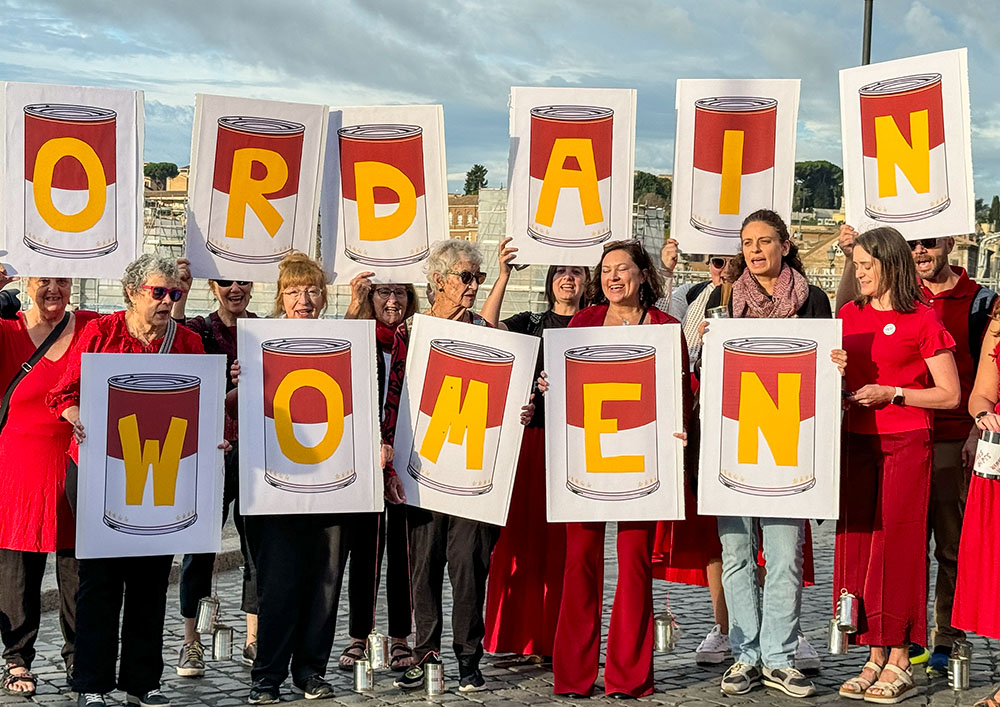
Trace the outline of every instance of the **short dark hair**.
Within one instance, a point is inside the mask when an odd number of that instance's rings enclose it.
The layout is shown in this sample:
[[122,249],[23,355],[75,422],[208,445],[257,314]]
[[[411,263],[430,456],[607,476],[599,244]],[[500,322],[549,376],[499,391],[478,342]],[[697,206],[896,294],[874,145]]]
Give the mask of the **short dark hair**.
[[[893,310],[902,313],[915,312],[917,303],[927,303],[920,288],[910,246],[899,231],[891,227],[877,227],[861,234],[855,240],[855,247],[860,247],[879,262],[881,270],[879,288],[875,295],[877,297],[889,292]],[[872,297],[861,295],[853,301],[859,306],[870,304]]]
[[[783,264],[787,265],[801,274],[805,275],[804,267],[798,253],[798,249],[795,243],[791,241],[791,237],[787,227],[781,216],[772,210],[766,209],[759,209],[746,217],[741,226],[741,233],[750,224],[756,222],[764,223],[774,229],[778,236],[781,243],[790,242],[789,252],[782,259]],[[728,267],[728,275],[734,283],[742,274],[746,267],[746,261],[742,251],[741,242],[738,242],[736,252]]]
[[580,267],[584,273],[583,293],[581,297],[580,308],[587,306],[587,293],[591,279],[589,270],[584,266],[551,265],[548,269],[545,282],[545,295],[549,309],[555,308],[555,297],[552,288],[556,271],[562,267]]
[[639,288],[639,304],[644,308],[652,307],[663,295],[663,288],[662,281],[648,253],[638,240],[634,239],[611,241],[605,244],[600,260],[594,268],[586,292],[588,303],[595,305],[604,304],[608,302],[607,298],[601,286],[601,269],[604,258],[610,253],[617,250],[623,250],[627,252],[635,265],[646,275],[646,279]]

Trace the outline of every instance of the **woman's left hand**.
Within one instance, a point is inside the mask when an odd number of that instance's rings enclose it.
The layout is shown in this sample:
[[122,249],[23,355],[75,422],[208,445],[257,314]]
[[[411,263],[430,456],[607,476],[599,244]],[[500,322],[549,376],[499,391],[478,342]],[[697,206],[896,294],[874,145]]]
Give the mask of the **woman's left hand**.
[[232,451],[232,444],[227,440],[223,440],[223,442],[218,445],[218,449],[224,450],[222,451],[227,452]]
[[535,410],[535,406],[533,402],[534,394],[531,394],[528,404],[524,405],[521,410],[520,419],[522,426],[527,426],[532,420]]
[[673,435],[674,437],[683,440],[683,446],[686,447],[688,443],[688,436],[686,432],[675,432]]
[[854,403],[866,407],[873,407],[887,405],[891,402],[895,394],[895,390],[893,387],[874,384],[867,384],[855,392],[847,399]]
[[386,477],[384,490],[385,500],[394,505],[402,504],[406,502],[405,492],[401,481],[397,475],[394,474]]
[[843,349],[832,349],[830,359],[837,366],[842,377],[845,375],[847,362],[847,352]]
[[501,240],[498,247],[498,256],[500,267],[500,274],[509,276],[511,272],[516,255],[519,250],[515,247],[509,247],[508,244],[513,240],[509,236]]

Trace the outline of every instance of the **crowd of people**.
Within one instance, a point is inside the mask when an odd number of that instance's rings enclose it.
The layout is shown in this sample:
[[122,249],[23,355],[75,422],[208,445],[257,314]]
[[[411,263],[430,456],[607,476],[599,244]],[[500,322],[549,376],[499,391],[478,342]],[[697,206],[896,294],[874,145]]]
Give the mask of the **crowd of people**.
[[[417,292],[409,283],[373,283],[373,272],[354,277],[347,317],[374,320],[386,509],[383,513],[242,516],[239,506],[237,398],[241,371],[235,333],[253,295],[253,282],[215,279],[208,283],[219,305],[210,315],[188,318],[184,309],[192,281],[188,263],[144,254],[126,268],[122,281],[124,310],[103,316],[69,309],[71,279],[31,276],[21,283],[30,308],[0,307],[0,382],[7,386],[0,413],[0,632],[3,644],[3,690],[32,696],[42,577],[48,554],[55,552],[66,675],[82,706],[100,707],[115,688],[142,707],[170,705],[160,688],[170,556],[75,560],[73,551],[78,449],[88,441],[79,406],[82,352],[225,353],[230,367],[224,424],[224,519],[231,508],[244,556],[241,610],[247,615],[242,659],[250,668],[249,704],[276,704],[288,675],[309,700],[333,696],[327,677],[344,574],[348,567],[349,638],[335,665],[347,671],[364,658],[385,559],[389,660],[399,689],[423,688],[427,666],[441,662],[445,572],[451,585],[453,646],[462,693],[489,688],[480,666],[484,652],[513,654],[511,661],[552,665],[555,694],[581,698],[593,695],[600,669],[605,522],[548,524],[545,514],[545,395],[551,388],[538,353],[535,394],[520,416],[524,431],[506,527],[408,506],[392,453]],[[1000,432],[1000,328],[995,295],[949,262],[953,238],[907,241],[891,227],[859,234],[845,225],[839,242],[849,261],[835,302],[844,344],[830,355],[844,379],[840,499],[831,605],[843,591],[859,597],[859,622],[851,641],[869,648],[864,667],[840,686],[840,697],[891,705],[917,694],[912,665],[924,661],[929,674],[943,676],[949,653],[967,631],[1000,638],[1000,603],[993,578],[1000,555],[1000,532],[991,517],[1000,506],[995,480],[971,474],[979,432]],[[497,280],[479,313],[473,310],[486,276],[478,246],[461,240],[440,240],[426,258],[427,315],[539,337],[546,330],[566,327],[681,324],[684,417],[686,521],[618,523],[618,576],[605,652],[604,691],[618,700],[653,693],[653,578],[709,586],[716,624],[695,651],[697,663],[731,663],[720,680],[722,693],[741,696],[762,684],[796,698],[816,694],[809,672],[821,666],[801,627],[801,589],[814,581],[809,523],[801,518],[705,517],[694,512],[700,425],[695,393],[703,378],[720,374],[701,366],[709,310],[736,318],[832,318],[828,296],[809,282],[787,227],[776,213],[762,209],[745,218],[737,251],[710,255],[707,282],[671,288],[678,244],[668,240],[658,267],[637,241],[609,241],[595,267],[549,266],[545,283],[546,311],[499,315],[518,250],[501,242]],[[195,620],[199,602],[211,593],[214,555],[189,555],[182,562],[179,605],[185,628],[175,668],[182,678],[205,675],[204,645]],[[298,252],[281,261],[272,318],[317,319],[327,310],[327,280],[319,263]],[[939,570],[933,598],[934,628],[927,636],[928,535],[933,532]],[[999,707],[1000,692],[981,703]],[[13,281],[0,267],[0,287]]]

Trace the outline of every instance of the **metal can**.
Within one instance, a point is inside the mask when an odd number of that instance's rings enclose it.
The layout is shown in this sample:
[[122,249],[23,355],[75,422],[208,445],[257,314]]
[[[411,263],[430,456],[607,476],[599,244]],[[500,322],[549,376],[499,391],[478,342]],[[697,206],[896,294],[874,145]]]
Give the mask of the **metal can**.
[[374,674],[373,669],[368,659],[356,659],[354,662],[354,690],[359,693],[372,691],[374,687]]
[[425,691],[427,695],[432,696],[441,694],[445,692],[444,675],[444,671],[443,664],[439,661],[426,661],[423,665],[425,681]]
[[857,596],[849,592],[843,588],[838,598],[837,616],[836,615],[839,630],[849,634],[858,632],[859,607],[859,602]]
[[754,210],[773,207],[777,101],[771,98],[744,96],[707,97],[695,101],[691,225],[699,230],[714,236],[739,238],[743,216]]
[[217,621],[219,613],[220,603],[216,596],[200,598],[197,608],[195,630],[199,633],[206,633],[211,632]]
[[1000,433],[982,430],[979,435],[973,471],[975,475],[985,479],[1000,480]]
[[46,255],[61,258],[95,258],[117,249],[117,133],[117,112],[106,108],[66,104],[34,104],[24,106],[24,244]]
[[951,655],[948,661],[948,681],[953,690],[958,691],[968,690],[970,685],[970,660],[961,656]]
[[491,490],[503,418],[514,358],[510,353],[480,344],[447,339],[433,339],[431,343],[417,416],[413,447],[409,456],[408,473],[421,484],[452,494],[471,496],[484,494]]
[[213,180],[213,187],[207,236],[207,247],[212,253],[232,261],[248,263],[267,263],[279,261],[292,250],[305,128],[302,123],[266,117],[225,116],[219,117]]
[[828,625],[828,650],[831,655],[843,655],[848,653],[849,647],[849,641],[848,634],[840,630],[837,618],[832,618]]
[[281,338],[262,342],[263,355],[265,481],[278,489],[300,493],[322,493],[345,487],[356,481],[353,417],[351,342],[346,340],[321,338]]
[[233,629],[227,625],[217,624],[213,630],[212,634],[213,656],[213,660],[230,660],[232,657]]
[[344,127],[338,130],[346,255],[357,262],[378,267],[395,266],[419,262],[429,253],[429,229],[427,215],[424,158],[423,129],[416,125],[392,124],[368,124]]
[[567,425],[566,429],[567,467],[567,486],[569,490],[584,497],[602,500],[633,499],[653,493],[659,487],[656,422],[656,374],[655,349],[649,346],[633,345],[596,345],[569,349],[565,352]]
[[549,105],[532,108],[530,112],[528,235],[541,243],[555,246],[580,247],[602,243],[611,237],[613,113],[612,108],[574,105]]
[[730,391],[723,399],[720,482],[743,493],[761,496],[785,496],[803,492],[815,486],[814,453],[817,344],[812,340],[778,337],[735,338],[724,343],[723,390]]
[[653,647],[654,651],[664,653],[672,652],[676,646],[677,640],[677,628],[674,615],[669,610],[654,616],[654,640]]
[[950,205],[946,154],[941,73],[926,73],[885,79],[862,86],[859,91],[862,133],[866,214],[875,220],[891,223],[907,222],[927,218],[944,210]]
[[972,644],[967,640],[956,640],[953,646],[951,655],[963,658],[964,659],[971,660],[972,656]]
[[114,376],[108,379],[108,416],[104,524],[117,531],[137,535],[163,535],[187,528],[197,521],[198,446],[200,379],[194,376],[174,374],[136,373]]
[[713,318],[730,318],[729,310],[727,306],[719,306],[706,309],[706,318],[712,319]]
[[388,667],[389,642],[387,636],[374,630],[368,637],[367,642],[367,653],[369,662],[373,670],[382,670]]

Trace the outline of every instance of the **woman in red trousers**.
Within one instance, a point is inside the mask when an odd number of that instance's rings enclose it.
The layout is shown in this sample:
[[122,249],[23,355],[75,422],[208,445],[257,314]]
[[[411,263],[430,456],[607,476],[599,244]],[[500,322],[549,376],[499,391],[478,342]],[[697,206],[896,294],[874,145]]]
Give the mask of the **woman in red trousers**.
[[851,639],[870,648],[869,658],[859,675],[844,682],[838,693],[845,698],[892,705],[915,694],[908,652],[910,641],[922,641],[926,633],[926,534],[932,458],[931,410],[956,408],[960,398],[958,376],[953,354],[955,343],[932,308],[926,304],[918,286],[911,250],[901,235],[890,227],[872,229],[856,239],[853,255],[861,296],[841,308],[839,315],[843,323],[843,346],[847,353],[846,381],[849,407],[844,421],[840,519],[837,526],[834,577],[834,599],[844,590],[860,598],[859,627]]

